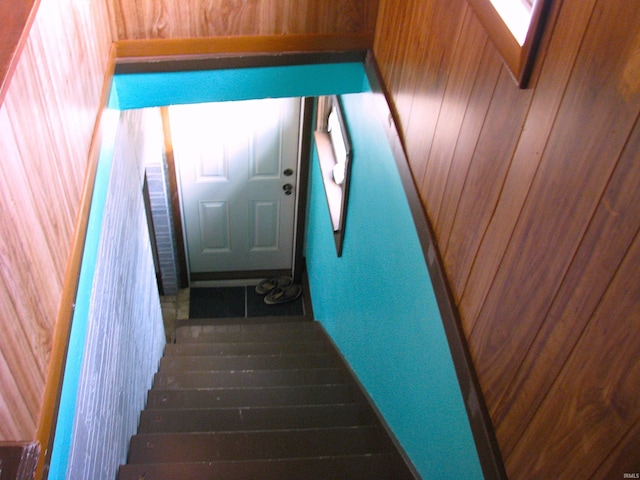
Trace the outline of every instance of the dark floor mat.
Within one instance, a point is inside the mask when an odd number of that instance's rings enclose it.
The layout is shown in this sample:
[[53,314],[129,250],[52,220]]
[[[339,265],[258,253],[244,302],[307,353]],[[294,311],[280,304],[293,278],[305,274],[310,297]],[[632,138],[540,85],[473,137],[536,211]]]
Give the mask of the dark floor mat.
[[247,287],[247,317],[285,316],[294,315],[300,316],[304,315],[302,296],[290,302],[274,305],[268,305],[264,303],[264,295],[258,295],[253,287]]
[[274,305],[268,305],[264,303],[264,295],[256,294],[254,286],[248,287],[227,287],[205,288],[193,288],[190,292],[189,319],[218,318],[272,317],[279,316],[304,316],[303,298],[302,296],[290,302]]
[[189,318],[197,318],[245,317],[245,287],[218,287],[216,288],[193,288],[190,292],[190,301]]

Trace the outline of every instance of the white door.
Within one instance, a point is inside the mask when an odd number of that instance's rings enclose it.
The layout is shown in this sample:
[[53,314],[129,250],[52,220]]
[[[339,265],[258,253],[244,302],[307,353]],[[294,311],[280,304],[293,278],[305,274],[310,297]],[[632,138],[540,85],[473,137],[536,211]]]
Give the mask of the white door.
[[190,273],[197,273],[289,269],[292,265],[301,98],[286,98],[171,106],[169,112],[174,152],[179,178],[185,235]]

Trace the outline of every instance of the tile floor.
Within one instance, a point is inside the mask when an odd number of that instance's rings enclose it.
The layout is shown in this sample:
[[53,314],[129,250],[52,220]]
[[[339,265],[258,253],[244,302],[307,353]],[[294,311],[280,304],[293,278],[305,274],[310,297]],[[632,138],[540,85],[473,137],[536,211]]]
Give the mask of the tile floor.
[[172,342],[174,337],[177,320],[189,318],[190,289],[180,289],[177,295],[169,296],[161,296],[161,305],[167,342]]

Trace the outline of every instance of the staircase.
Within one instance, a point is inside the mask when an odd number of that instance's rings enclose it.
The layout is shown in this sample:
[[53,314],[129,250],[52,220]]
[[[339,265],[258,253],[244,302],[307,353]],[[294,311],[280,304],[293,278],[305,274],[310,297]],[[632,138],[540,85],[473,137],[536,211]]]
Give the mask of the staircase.
[[329,479],[370,480],[385,479],[402,480],[415,478],[403,460],[321,326],[316,322],[285,322],[281,323],[181,327],[176,330],[176,344],[168,344],[140,421],[139,432],[131,440],[128,463],[119,468],[118,480],[275,479]]

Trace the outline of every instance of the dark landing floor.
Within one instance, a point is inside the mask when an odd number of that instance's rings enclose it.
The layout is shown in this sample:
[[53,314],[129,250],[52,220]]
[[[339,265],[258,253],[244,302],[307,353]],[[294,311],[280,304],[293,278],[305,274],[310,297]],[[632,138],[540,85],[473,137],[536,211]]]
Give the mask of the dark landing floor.
[[276,305],[268,305],[264,303],[264,295],[256,294],[254,286],[241,286],[237,287],[192,288],[190,292],[189,319],[220,318],[278,317],[285,316],[303,316],[305,312],[302,296],[290,302]]

